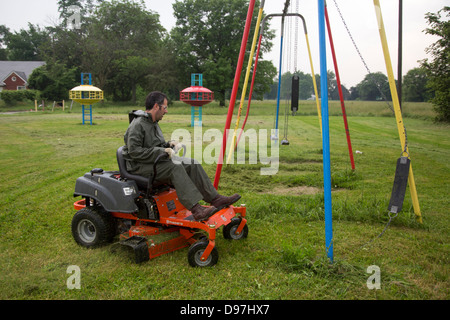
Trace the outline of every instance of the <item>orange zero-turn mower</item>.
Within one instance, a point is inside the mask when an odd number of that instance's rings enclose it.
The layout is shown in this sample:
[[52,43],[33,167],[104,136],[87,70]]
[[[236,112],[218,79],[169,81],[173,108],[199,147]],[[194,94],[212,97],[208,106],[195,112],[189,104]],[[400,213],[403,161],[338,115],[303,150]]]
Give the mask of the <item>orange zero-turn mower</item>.
[[[135,262],[140,263],[167,253],[190,246],[188,253],[188,261],[190,265],[195,267],[212,266],[218,262],[218,251],[215,245],[216,233],[219,228],[223,227],[223,235],[225,239],[239,240],[247,237],[248,230],[245,205],[226,207],[217,212],[208,219],[203,221],[195,221],[191,212],[184,207],[178,200],[176,191],[173,187],[166,185],[155,186],[148,178],[127,173],[121,146],[117,151],[117,156],[119,171],[105,171],[97,167],[76,180],[74,196],[82,196],[81,200],[75,202],[74,207],[77,211],[72,220],[72,233],[75,240],[79,245],[86,247],[97,247],[112,241],[119,234],[119,243],[132,248],[134,252]],[[153,178],[156,175],[157,162],[166,154],[162,154],[155,162]]]

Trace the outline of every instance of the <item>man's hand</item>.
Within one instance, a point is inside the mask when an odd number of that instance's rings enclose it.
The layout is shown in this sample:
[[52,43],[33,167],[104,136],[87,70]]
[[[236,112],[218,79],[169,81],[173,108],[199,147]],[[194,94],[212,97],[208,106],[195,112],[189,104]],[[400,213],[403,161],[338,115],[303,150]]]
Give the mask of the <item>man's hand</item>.
[[170,140],[172,141],[169,141],[169,145],[174,151],[176,155],[178,152],[183,146],[182,144],[174,140]]
[[175,151],[171,148],[165,148],[164,151],[168,154],[169,158],[170,160],[174,154],[175,156]]

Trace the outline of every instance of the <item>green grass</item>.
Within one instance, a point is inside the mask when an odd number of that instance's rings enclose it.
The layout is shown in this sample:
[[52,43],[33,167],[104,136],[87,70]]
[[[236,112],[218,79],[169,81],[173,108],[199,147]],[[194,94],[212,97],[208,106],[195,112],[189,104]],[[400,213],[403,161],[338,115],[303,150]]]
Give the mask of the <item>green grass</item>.
[[[388,220],[387,210],[394,176],[396,160],[400,155],[400,145],[395,121],[390,110],[382,103],[349,102],[347,111],[353,150],[363,152],[355,155],[356,171],[351,169],[339,103],[330,103],[330,125],[333,221],[334,264],[330,264],[325,254],[322,158],[322,146],[315,102],[304,102],[298,115],[289,119],[289,146],[280,146],[280,162],[278,174],[270,176],[259,175],[262,164],[224,165],[218,190],[228,195],[238,191],[247,207],[249,230],[249,238],[231,243],[219,234],[216,243],[219,253],[219,263],[211,268],[192,268],[187,263],[187,248],[168,254],[139,265],[134,264],[129,255],[114,244],[93,250],[80,247],[72,239],[70,224],[74,212],[72,195],[76,178],[96,167],[116,171],[115,150],[121,145],[128,122],[127,112],[138,107],[125,105],[94,105],[94,125],[81,125],[80,107],[74,104],[73,111],[19,113],[0,115],[0,269],[0,299],[399,299],[449,299],[449,179],[450,135],[448,126],[433,124],[433,109],[427,104],[405,104],[404,109],[410,152],[423,220],[423,224],[417,223],[408,187],[403,210],[380,238],[376,238],[384,228]],[[175,102],[161,125],[166,138],[177,128],[190,129],[190,107]],[[274,102],[253,102],[247,128],[270,129],[273,121]],[[226,109],[212,104],[204,108],[204,130],[216,128],[223,132]],[[68,265],[78,265],[81,270],[81,290],[69,290],[66,285]],[[381,290],[369,290],[366,285],[369,275],[366,270],[369,265],[378,265],[381,271]],[[216,165],[204,165],[210,177],[214,177]],[[283,129],[283,116],[280,116],[280,129]]]

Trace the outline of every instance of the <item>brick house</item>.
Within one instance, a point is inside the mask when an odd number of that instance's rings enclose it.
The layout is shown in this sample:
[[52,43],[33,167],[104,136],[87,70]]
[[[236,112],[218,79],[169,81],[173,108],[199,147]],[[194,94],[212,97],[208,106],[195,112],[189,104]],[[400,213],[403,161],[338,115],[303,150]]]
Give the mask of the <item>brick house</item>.
[[0,61],[0,91],[5,90],[20,90],[27,89],[27,81],[29,76],[35,68],[40,67],[46,63],[43,61]]

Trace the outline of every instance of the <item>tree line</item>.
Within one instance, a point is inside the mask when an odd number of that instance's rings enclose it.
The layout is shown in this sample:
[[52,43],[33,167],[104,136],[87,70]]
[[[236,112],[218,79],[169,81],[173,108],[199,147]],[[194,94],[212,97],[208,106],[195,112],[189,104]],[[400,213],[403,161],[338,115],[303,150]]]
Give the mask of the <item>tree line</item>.
[[[387,76],[380,72],[374,72],[366,75],[362,81],[356,85],[349,88],[341,84],[341,88],[344,100],[360,100],[369,101],[392,100],[389,84]],[[430,100],[434,95],[433,90],[428,89],[428,80],[425,68],[420,67],[409,70],[403,78],[402,91],[402,100],[406,102],[425,102]],[[298,71],[293,73],[289,72],[282,74],[281,80],[280,99],[287,99],[291,97],[292,83],[292,79],[294,75],[299,77],[299,100],[315,99],[315,95],[312,76],[301,71]],[[331,100],[340,100],[337,80],[334,72],[329,70],[327,73],[328,89],[328,98]],[[265,99],[277,99],[278,79],[272,85],[270,91],[263,95]],[[316,73],[315,78],[319,99],[321,96],[320,79],[320,75]]]
[[[29,23],[27,30],[11,32],[7,26],[0,24],[0,60],[45,61],[46,65],[35,70],[29,78],[29,87],[38,90],[42,98],[52,100],[67,99],[69,89],[79,84],[81,72],[90,72],[93,77],[93,85],[103,89],[108,100],[141,102],[149,91],[158,90],[166,92],[172,100],[177,100],[182,89],[190,85],[190,73],[203,73],[203,85],[215,92],[215,98],[223,107],[231,92],[248,6],[247,0],[176,0],[173,7],[176,24],[169,32],[161,26],[159,14],[146,8],[143,0],[58,0],[59,22],[52,26],[40,27]],[[426,32],[443,38],[427,50],[433,55],[433,61],[423,60],[420,67],[408,71],[402,80],[403,101],[431,101],[446,111],[448,107],[448,27],[449,21],[441,21],[441,12],[448,13],[450,7],[444,7],[439,13],[425,15],[430,27]],[[264,54],[272,49],[272,41],[275,37],[273,30],[268,30],[263,38],[253,94],[255,99],[275,99],[278,82],[276,69],[272,62],[264,59]],[[369,74],[356,86],[350,88],[342,87],[345,100],[378,100],[391,99],[387,76],[379,72]],[[314,95],[312,76],[298,70],[300,99],[307,99]],[[339,99],[337,84],[334,73],[329,70],[328,77],[329,99]],[[281,98],[290,94],[290,80],[294,74],[288,72],[282,75]],[[247,48],[250,48],[259,6],[257,0]],[[316,82],[320,84],[320,76],[315,74]]]

